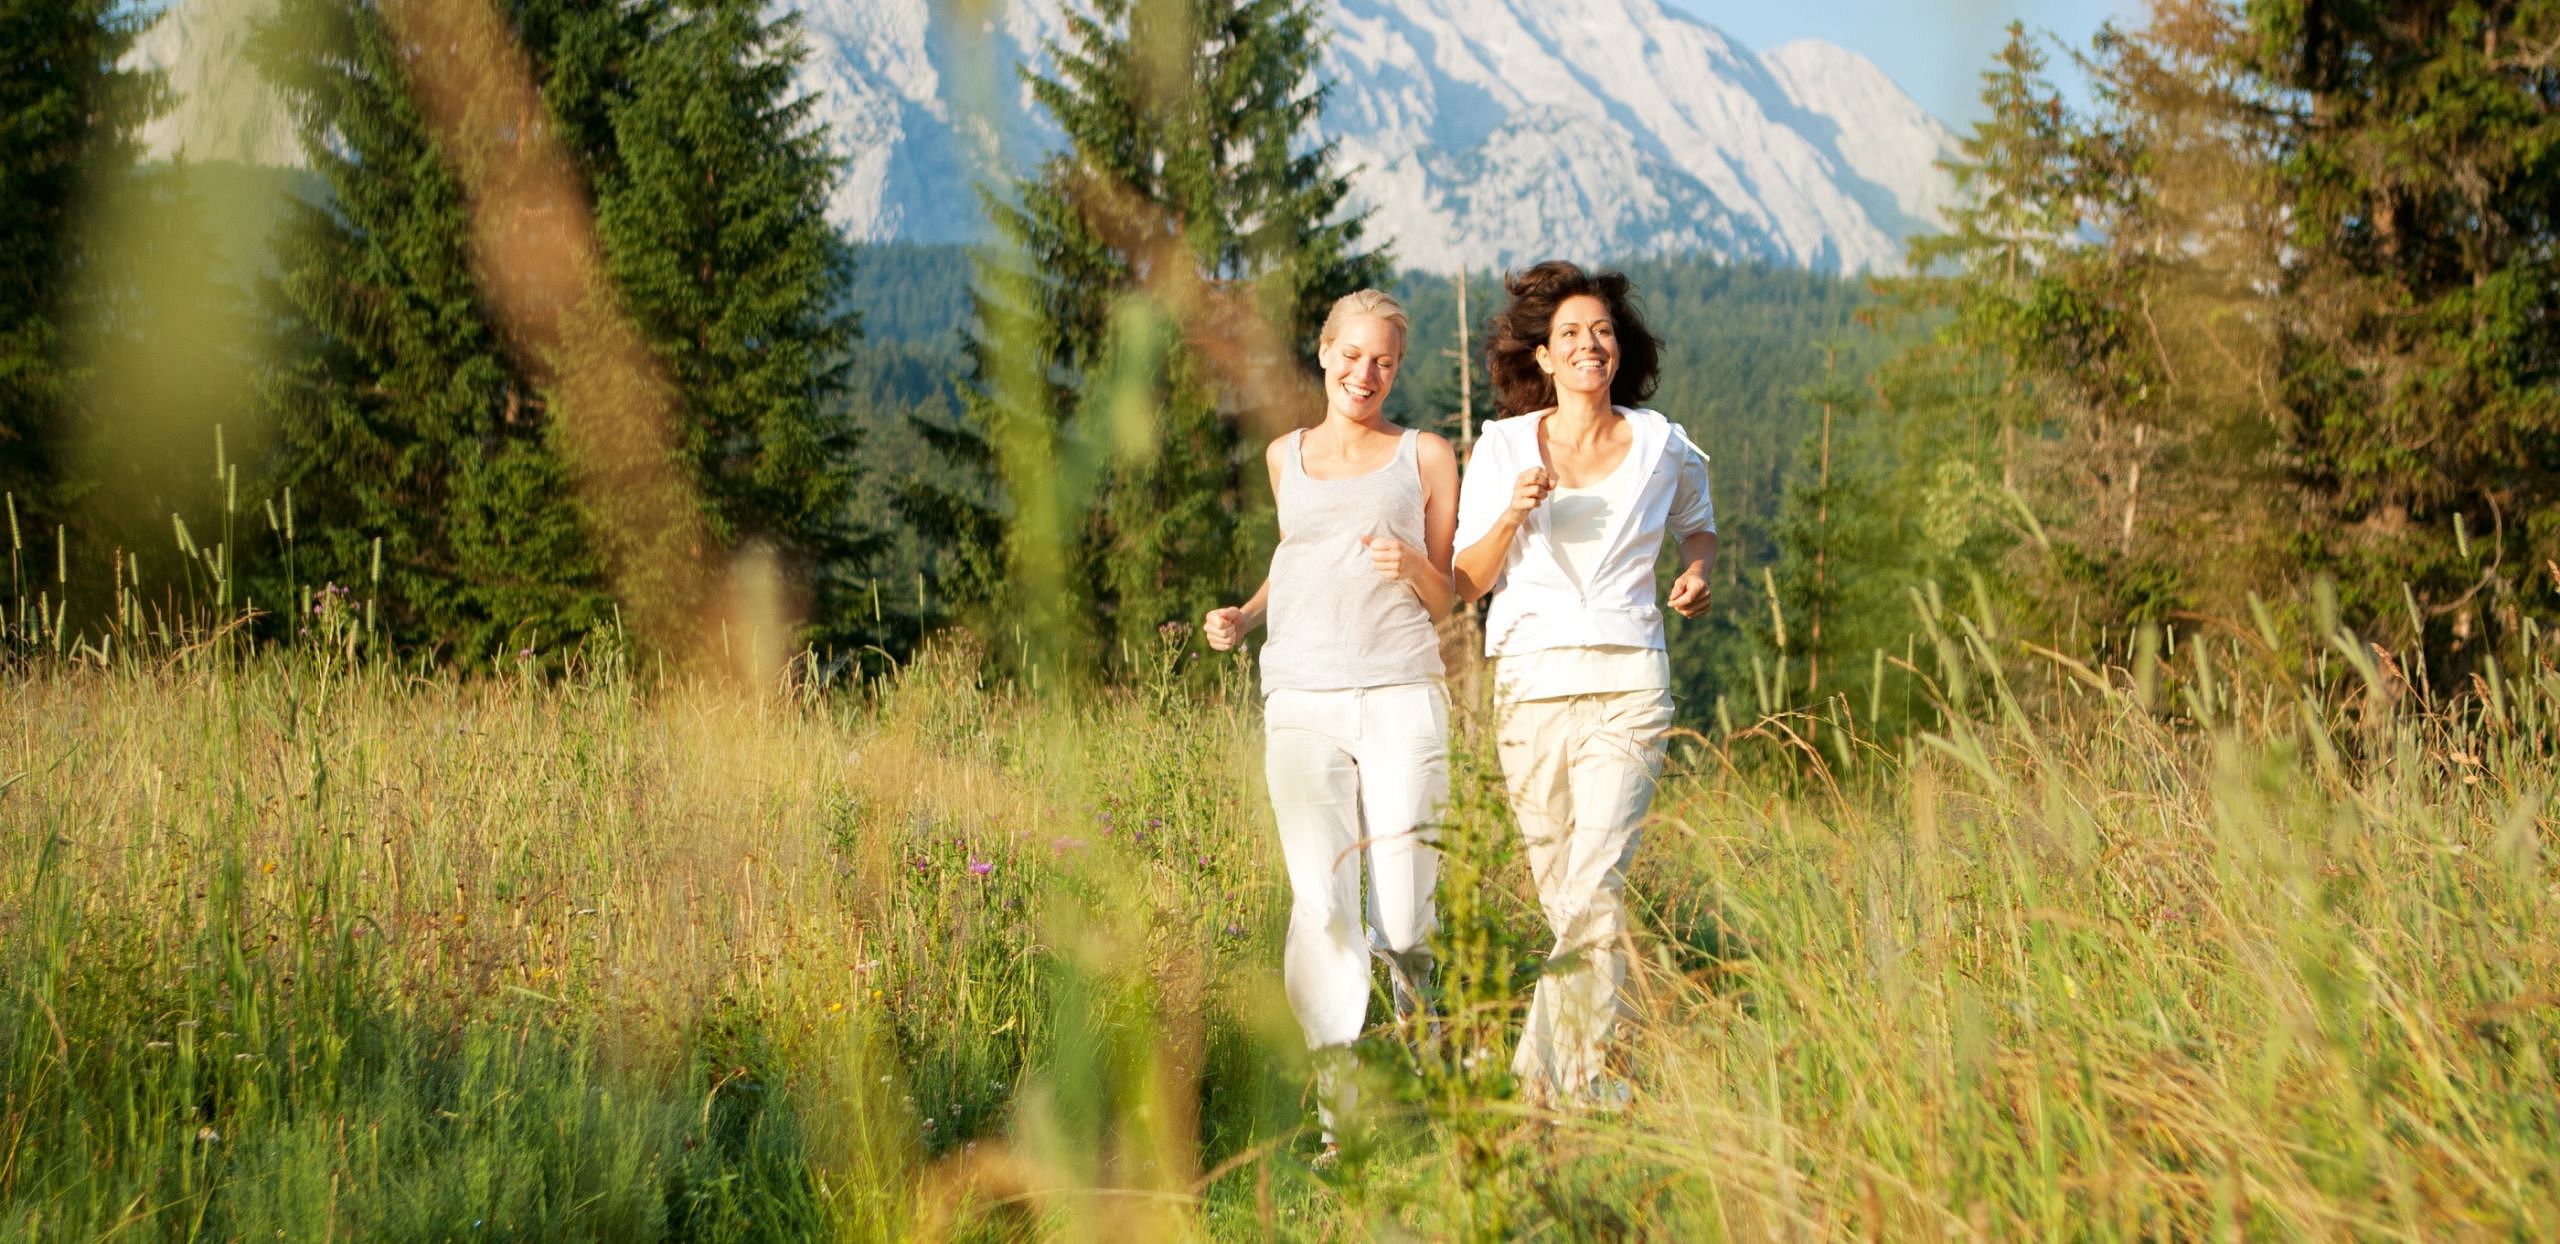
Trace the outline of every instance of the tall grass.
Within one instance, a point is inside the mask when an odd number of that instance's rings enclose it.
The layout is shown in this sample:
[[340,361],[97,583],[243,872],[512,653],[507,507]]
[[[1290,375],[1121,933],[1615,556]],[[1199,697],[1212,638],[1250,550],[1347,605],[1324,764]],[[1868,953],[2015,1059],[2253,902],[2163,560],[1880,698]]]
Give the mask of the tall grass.
[[0,1223],[24,1238],[1651,1238],[2549,1238],[2558,1232],[2555,885],[2542,850],[2560,672],[2488,673],[2459,711],[2429,712],[2363,649],[2336,637],[2192,637],[2098,670],[2031,653],[1927,609],[1946,727],[1905,744],[1807,742],[1846,723],[1775,720],[1679,743],[1631,888],[1644,915],[1625,1058],[1639,1098],[1624,1115],[1543,1116],[1509,1096],[1509,1036],[1545,943],[1477,716],[1462,721],[1443,890],[1441,1025],[1410,1043],[1383,1029],[1363,1046],[1374,1135],[1340,1170],[1312,1171],[1306,1061],[1277,989],[1286,894],[1258,783],[1258,714],[1240,665],[1194,672],[1178,647],[1147,686],[1078,696],[980,686],[973,654],[945,649],[871,690],[758,697],[649,682],[611,661],[474,681],[348,657],[343,643],[245,657],[203,644],[158,657],[23,658],[0,692]]

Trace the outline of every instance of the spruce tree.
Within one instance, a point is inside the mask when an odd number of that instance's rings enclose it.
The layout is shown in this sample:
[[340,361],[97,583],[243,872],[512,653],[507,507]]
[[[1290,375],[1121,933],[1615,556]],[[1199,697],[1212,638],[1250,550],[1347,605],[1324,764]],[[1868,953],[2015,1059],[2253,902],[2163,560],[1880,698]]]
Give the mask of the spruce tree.
[[2340,577],[2350,611],[2440,652],[2519,629],[2521,613],[2560,614],[2560,588],[2545,573],[2560,551],[2560,70],[2549,50],[2560,43],[2560,4],[2534,0],[2445,5],[2258,0],[2248,5],[2251,62],[2292,104],[2275,151],[2283,221],[2281,426],[2287,458],[2315,511],[2297,546],[2303,556]]
[[[505,347],[471,266],[469,210],[456,171],[438,151],[407,79],[401,48],[377,6],[357,0],[285,0],[260,40],[260,63],[293,112],[306,161],[328,190],[326,202],[299,205],[277,240],[276,309],[287,327],[287,360],[272,383],[279,449],[269,488],[292,519],[292,547],[262,589],[267,598],[288,600],[335,583],[369,598],[386,639],[472,665],[509,650],[570,642],[607,624],[614,614],[600,562],[584,531],[535,372]],[[569,40],[545,9],[515,22],[538,66],[553,46],[583,45],[598,71],[574,76],[605,96],[637,38]],[[555,95],[549,101],[571,151],[593,151],[578,131],[597,122],[599,100]]]
[[988,208],[1001,242],[980,260],[963,424],[926,433],[965,476],[959,484],[910,488],[905,511],[950,547],[953,593],[1029,623],[1040,642],[1056,642],[1096,615],[1123,651],[1142,651],[1158,624],[1195,617],[1250,573],[1244,516],[1253,504],[1258,443],[1236,415],[1258,395],[1240,392],[1238,357],[1275,348],[1239,326],[1244,306],[1303,364],[1317,320],[1332,297],[1384,280],[1384,256],[1356,250],[1363,226],[1342,211],[1349,183],[1331,169],[1332,145],[1304,143],[1325,92],[1308,82],[1320,52],[1317,7],[1306,0],[1099,0],[1091,13],[1069,13],[1070,45],[1050,47],[1058,76],[1029,78],[1033,95],[1066,135],[1067,146]]
[[2461,665],[2460,650],[2560,609],[2560,590],[2522,569],[2560,558],[2560,181],[2560,73],[2537,51],[2560,39],[2560,4],[2523,2],[2460,6],[2163,0],[2139,28],[2105,31],[2085,59],[2098,105],[2087,118],[2066,114],[2018,37],[2004,55],[1958,177],[1977,199],[1913,252],[1932,272],[1916,286],[1954,314],[1941,333],[1886,372],[1885,391],[1920,430],[1930,409],[1998,414],[2002,473],[2035,508],[2051,547],[2012,578],[2059,629],[2065,615],[2110,634],[2183,612],[2228,619],[2314,597],[2316,579],[2335,579],[2347,621],[2385,641]]
[[69,347],[85,244],[82,209],[131,172],[139,157],[138,128],[164,104],[160,76],[124,63],[148,17],[119,0],[0,0],[0,192],[0,491],[14,496],[21,532],[45,529],[64,520],[82,485],[69,477],[79,375]]
[[[2104,32],[2086,64],[2098,99],[2093,117],[2068,110],[2044,73],[2044,57],[2019,25],[1985,79],[1986,116],[1964,141],[1954,174],[1971,201],[1950,212],[1946,234],[1914,240],[1905,304],[1948,313],[1927,342],[1907,352],[1879,377],[1904,482],[1894,493],[1917,499],[1939,538],[1914,547],[1991,550],[2009,542],[1985,537],[2025,506],[2036,514],[2037,551],[2006,567],[2006,604],[2059,632],[2072,626],[2113,635],[2181,610],[2236,611],[2248,586],[2265,582],[2258,550],[2269,483],[2253,467],[2264,451],[2249,435],[2265,425],[2242,367],[2258,238],[2247,231],[2246,108],[2221,46],[2226,26],[2207,4],[2169,2],[2158,29]],[[1951,579],[1992,569],[1968,557],[1929,568]]]
[[614,284],[675,385],[683,438],[713,540],[727,547],[755,538],[774,543],[813,592],[818,632],[852,644],[879,642],[867,612],[853,609],[857,570],[879,542],[852,522],[858,437],[842,391],[858,324],[844,305],[851,275],[851,251],[824,213],[837,166],[810,114],[814,98],[794,94],[792,73],[805,54],[795,17],[766,21],[754,0],[707,0],[672,10],[633,60],[632,93],[612,111],[615,162],[598,183],[598,225]]
[[[395,639],[472,663],[512,649],[574,640],[609,624],[617,610],[599,527],[629,518],[576,489],[549,359],[501,331],[472,258],[469,208],[450,153],[439,150],[379,7],[364,0],[287,0],[264,40],[262,60],[294,108],[306,153],[330,190],[329,202],[304,207],[280,244],[280,309],[300,340],[275,388],[283,444],[275,486],[293,489],[299,545],[291,566],[301,588],[331,580],[379,593],[378,617]],[[835,574],[856,548],[844,521],[850,440],[834,421],[830,394],[854,323],[836,311],[846,273],[844,253],[816,213],[832,169],[786,90],[793,49],[788,26],[767,27],[742,5],[524,0],[501,10],[532,66],[550,133],[596,199],[608,278],[676,393],[677,451],[715,542],[765,537],[811,574]]]

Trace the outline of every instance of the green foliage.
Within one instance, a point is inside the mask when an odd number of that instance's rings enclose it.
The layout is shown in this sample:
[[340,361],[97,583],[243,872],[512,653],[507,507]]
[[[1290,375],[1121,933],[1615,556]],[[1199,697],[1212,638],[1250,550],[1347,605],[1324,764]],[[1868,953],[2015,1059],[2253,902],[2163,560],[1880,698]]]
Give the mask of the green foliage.
[[[1890,706],[1894,679],[1932,676],[1929,645],[1917,642],[1914,595],[1967,585],[2001,616],[2069,652],[2195,611],[2238,617],[2246,596],[2280,571],[2270,540],[2284,497],[2272,470],[2263,390],[2250,371],[2267,356],[2252,301],[2270,252],[2258,218],[2231,210],[2252,183],[2246,151],[2257,98],[2214,49],[2226,32],[2206,5],[2189,5],[2144,32],[2106,31],[2088,64],[2103,111],[2096,119],[2073,114],[2045,74],[2045,55],[2019,24],[1983,79],[1986,115],[1963,140],[1952,170],[1969,201],[1950,213],[1948,232],[1913,240],[1913,276],[1893,282],[1880,322],[1924,325],[1874,376],[1874,409],[1845,424],[1851,525],[1891,535],[1851,541],[1839,574],[1867,590],[1861,606],[1802,595],[1817,548],[1802,525],[1775,604],[1804,635],[1806,608],[1820,607],[1861,635],[1865,652],[1798,653],[1804,701],[1841,693]],[[1790,513],[1823,513],[1822,484],[1798,476]],[[1819,660],[1850,685],[1827,687],[1802,667]]]
[[877,537],[859,528],[851,506],[861,437],[839,397],[859,326],[844,302],[853,256],[824,213],[837,165],[809,114],[814,98],[793,95],[792,71],[805,56],[796,16],[764,20],[760,6],[743,0],[703,0],[670,11],[631,54],[628,95],[611,100],[612,156],[597,179],[597,222],[613,283],[675,385],[682,442],[713,539],[726,548],[754,538],[774,543],[813,591],[811,604],[822,638],[851,645],[880,639],[854,605],[860,568],[876,549]]
[[1761,716],[1801,706],[1822,706],[1871,737],[1892,738],[1912,727],[1906,669],[1896,663],[1911,658],[1911,591],[1922,582],[1961,567],[1980,550],[1961,547],[1978,536],[1962,493],[1972,483],[1957,460],[1939,458],[1935,473],[1914,472],[1860,432],[1872,419],[1866,396],[1836,374],[1804,391],[1801,400],[1822,413],[1822,424],[1799,455],[1798,483],[1788,488],[1774,524],[1777,555],[1767,574],[1724,606],[1752,622],[1748,673],[1732,655],[1718,682],[1728,700]]
[[962,328],[971,312],[970,288],[974,267],[970,249],[961,245],[887,242],[868,245],[846,291],[849,307],[859,316],[868,348],[891,344],[942,347],[957,354]]
[[2014,497],[2018,437],[2049,436],[2045,389],[2025,356],[2057,343],[2049,315],[2057,286],[2044,276],[2057,255],[2070,253],[2076,222],[2066,119],[2035,47],[2015,24],[1995,67],[1984,75],[1987,115],[1959,144],[1965,158],[1953,171],[1969,202],[1951,212],[1947,233],[1913,240],[1911,276],[1882,283],[1886,297],[1868,308],[1869,342],[1900,347],[1875,365],[1865,394],[1845,382],[1834,360],[1828,376],[1792,395],[1801,410],[1824,416],[1775,485],[1774,555],[1721,606],[1747,619],[1751,644],[1730,646],[1719,679],[1735,722],[1814,706],[1885,738],[1913,725],[1911,678],[1926,678],[1930,657],[1913,611],[1919,594],[1986,575],[2015,543],[2006,497]]
[[[305,588],[332,583],[364,591],[391,643],[433,648],[464,664],[495,659],[501,651],[569,643],[608,624],[614,612],[600,561],[580,516],[535,371],[500,339],[470,261],[470,219],[457,174],[435,149],[424,117],[405,80],[402,54],[380,11],[357,0],[285,0],[259,38],[259,65],[291,106],[305,157],[329,191],[325,201],[297,205],[277,242],[276,312],[286,324],[286,355],[271,381],[279,444],[271,495],[291,498],[297,543],[287,573],[263,584],[265,598],[295,602]],[[578,68],[551,76],[546,101],[560,121],[564,148],[593,158],[604,94],[624,83],[641,32],[612,9],[560,10],[516,5],[527,53],[538,68],[567,60]]]
[[1259,485],[1251,439],[1236,413],[1273,397],[1244,391],[1249,357],[1275,349],[1249,326],[1257,322],[1282,351],[1309,352],[1316,321],[1331,298],[1384,278],[1384,257],[1355,251],[1362,227],[1342,211],[1348,182],[1330,169],[1332,148],[1302,141],[1324,98],[1308,81],[1320,49],[1316,7],[1301,0],[1103,0],[1091,11],[1068,14],[1070,45],[1053,48],[1059,76],[1030,79],[1031,93],[1065,133],[1068,147],[988,206],[1000,243],[980,254],[961,419],[923,431],[960,478],[916,481],[903,498],[903,511],[954,559],[946,582],[984,630],[1017,634],[1080,667],[1088,627],[1120,652],[1146,652],[1158,624],[1195,617],[1248,573],[1243,520]]
[[84,272],[98,257],[82,211],[129,179],[139,156],[138,128],[165,105],[160,75],[125,63],[150,15],[116,0],[0,0],[0,48],[8,49],[0,73],[0,491],[15,496],[21,524],[45,531],[66,519],[86,484],[75,475],[73,446],[84,418],[77,393],[85,371],[74,356],[75,319],[98,308],[82,304]]
[[1884,416],[1859,433],[1901,456],[1899,496],[1934,477],[2000,481],[1977,512],[2014,531],[1936,569],[1948,583],[1976,574],[2000,585],[2002,608],[2041,638],[2083,654],[2143,626],[2250,618],[2266,599],[2305,599],[2325,580],[2356,627],[2440,664],[2436,676],[2468,669],[2528,619],[2560,616],[2560,583],[2544,579],[2560,515],[2560,304],[2560,103],[2544,48],[2560,37],[2560,6],[2330,6],[2178,0],[2132,29],[2107,29],[2082,58],[2098,103],[2086,116],[2066,110],[2021,27],[1986,78],[1987,117],[1965,141],[1956,175],[1973,197],[1944,235],[1917,240],[1900,302],[1945,318],[1878,375]]
[[[2435,6],[2252,0],[2235,56],[2288,102],[2268,158],[2285,227],[2279,384],[2287,468],[2315,501],[2322,567],[2336,573],[2368,614],[2389,612],[2400,581],[2415,593],[2423,642],[2458,650],[2518,625],[2520,612],[2560,617],[2560,583],[2544,577],[2543,563],[2560,555],[2560,70],[2542,50],[2560,41],[2560,5],[2538,0]],[[2457,524],[2498,551],[2485,563],[2463,554]]]
[[[470,211],[448,153],[439,152],[405,80],[402,55],[375,6],[353,0],[288,0],[261,36],[261,63],[291,103],[305,149],[329,194],[299,208],[278,247],[277,309],[290,326],[288,360],[272,382],[281,438],[272,494],[291,489],[302,539],[288,580],[265,584],[267,598],[288,600],[318,582],[360,585],[392,642],[442,649],[464,663],[569,643],[608,626],[616,612],[599,550],[598,525],[626,522],[606,498],[579,497],[544,360],[503,339],[472,261]],[[678,453],[715,542],[769,541],[781,550],[837,640],[862,636],[854,567],[871,549],[851,503],[856,436],[837,393],[856,322],[841,308],[850,258],[822,215],[834,165],[789,83],[799,46],[791,22],[764,23],[750,5],[525,1],[504,11],[530,62],[559,145],[594,192],[609,279],[672,384]]]

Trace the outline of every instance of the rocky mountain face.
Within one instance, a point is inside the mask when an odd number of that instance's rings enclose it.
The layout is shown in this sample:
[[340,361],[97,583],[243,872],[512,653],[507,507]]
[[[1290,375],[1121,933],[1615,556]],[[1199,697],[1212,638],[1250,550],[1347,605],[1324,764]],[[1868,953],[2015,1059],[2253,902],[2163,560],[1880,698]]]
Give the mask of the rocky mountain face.
[[195,163],[222,162],[281,166],[302,162],[287,114],[251,67],[249,51],[254,25],[273,14],[272,0],[177,0],[144,32],[135,49],[134,58],[167,72],[173,106],[145,126],[141,137],[149,154],[162,159],[182,157]]
[[[1757,54],[1705,22],[1651,0],[1334,0],[1323,72],[1332,89],[1321,125],[1355,173],[1356,197],[1403,264],[1430,271],[1516,264],[1554,255],[1590,258],[1696,251],[1836,271],[1895,270],[1905,236],[1936,227],[1955,190],[1935,161],[1954,153],[1954,137],[1862,56],[1812,40]],[[954,17],[959,6],[925,0],[813,0],[804,11],[813,55],[804,72],[852,162],[835,209],[850,231],[861,238],[951,242],[980,236],[971,186],[995,169],[1020,169],[1059,140],[1030,104],[1014,67],[1046,65],[1045,41],[1065,38],[1059,0],[1000,0],[973,23]]]
[[[1514,265],[1554,255],[1587,259],[1693,252],[1842,272],[1896,270],[1904,237],[1936,227],[1955,190],[1935,161],[1954,153],[1954,138],[1869,61],[1838,46],[1808,41],[1754,53],[1709,24],[1653,0],[1332,0],[1323,74],[1332,87],[1321,125],[1353,172],[1356,203],[1371,212],[1370,239],[1390,241],[1401,265],[1431,271]],[[1046,42],[1065,39],[1061,0],[797,0],[811,53],[799,72],[848,162],[832,211],[862,241],[970,242],[985,235],[975,187],[1026,167],[1061,140],[1032,103],[1016,69],[1047,65]],[[283,124],[245,69],[238,47],[246,16],[264,0],[181,0],[145,42],[144,56],[170,69],[183,105],[148,135],[158,153],[273,163],[294,158]]]

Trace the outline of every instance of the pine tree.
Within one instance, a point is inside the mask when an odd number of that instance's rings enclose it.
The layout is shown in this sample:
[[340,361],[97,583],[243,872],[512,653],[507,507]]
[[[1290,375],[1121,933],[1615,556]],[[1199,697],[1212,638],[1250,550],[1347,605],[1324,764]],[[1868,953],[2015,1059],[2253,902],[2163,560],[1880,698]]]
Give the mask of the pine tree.
[[2529,0],[2459,4],[2252,2],[2250,61],[2292,104],[2275,150],[2284,217],[2281,428],[2292,471],[2316,504],[2298,547],[2306,558],[2340,575],[2349,610],[2440,652],[2520,626],[2520,610],[2548,618],[2560,610],[2560,593],[2543,572],[2560,553],[2560,140],[2560,4]]
[[2041,368],[2055,339],[2058,269],[2072,255],[2081,223],[2074,125],[2044,73],[2044,57],[2023,27],[2012,23],[2007,44],[1983,76],[1985,115],[1960,142],[1961,158],[1949,166],[1968,201],[1949,212],[1947,232],[1913,239],[1910,276],[1884,283],[1889,298],[1872,309],[1871,324],[1906,343],[1874,372],[1867,395],[1832,374],[1798,392],[1797,404],[1823,418],[1805,423],[1803,447],[1771,446],[1786,468],[1765,519],[1739,501],[1735,526],[1756,538],[1759,568],[1737,547],[1736,566],[1748,575],[1731,598],[1751,643],[1730,645],[1716,681],[1728,699],[1765,710],[1845,705],[1870,738],[1907,726],[1907,662],[1929,660],[1911,602],[1914,591],[1957,590],[1989,574],[2011,543],[2001,489],[2019,483],[2019,430],[2032,441],[2052,436],[2054,395]]
[[1948,211],[1946,232],[1914,238],[1909,248],[1913,277],[1896,287],[1906,307],[1944,313],[1945,319],[1928,344],[1905,355],[1904,363],[1931,375],[1903,382],[1914,389],[1953,388],[1952,401],[1931,404],[1930,414],[1962,413],[1961,453],[1976,465],[1998,461],[2004,480],[2015,481],[2015,429],[2041,420],[2043,363],[2054,354],[2053,328],[2078,314],[2052,267],[2073,255],[2083,223],[2074,124],[2045,72],[2045,57],[2022,24],[2013,22],[1993,68],[1983,73],[1985,115],[1959,143],[1961,158],[1947,165],[1966,200]]
[[131,172],[139,157],[138,128],[166,103],[160,76],[124,64],[148,17],[118,0],[0,0],[0,47],[7,50],[0,71],[0,491],[13,495],[22,531],[47,528],[63,520],[83,485],[70,477],[69,445],[75,434],[78,367],[69,354],[76,285],[83,263],[83,207]]
[[853,609],[857,570],[879,543],[853,523],[852,497],[859,440],[844,399],[848,354],[860,330],[844,303],[851,275],[851,251],[824,214],[837,166],[810,114],[813,98],[793,94],[792,70],[805,56],[795,17],[766,21],[754,0],[708,0],[676,9],[634,58],[632,94],[611,113],[616,161],[598,185],[598,222],[614,283],[675,384],[685,442],[713,540],[730,547],[752,538],[774,543],[813,592],[819,632],[850,643],[878,642],[866,612]]
[[[400,46],[377,6],[357,0],[285,0],[260,39],[260,64],[293,111],[305,158],[329,191],[327,202],[299,206],[278,240],[277,311],[287,326],[287,362],[273,381],[279,449],[270,489],[291,515],[293,545],[263,594],[291,601],[312,587],[352,587],[371,599],[386,639],[472,665],[510,649],[570,642],[609,623],[614,613],[600,561],[582,525],[535,372],[506,348],[470,264],[468,207],[456,172],[438,150],[407,80]],[[638,39],[563,38],[549,9],[515,14],[529,53],[542,65],[555,45],[585,46],[599,75],[562,75],[591,83],[592,97],[557,91],[548,102],[571,151],[587,151],[615,70]]]
[[957,596],[994,605],[1045,642],[1075,633],[1091,610],[1133,652],[1159,623],[1195,617],[1248,571],[1243,519],[1258,483],[1242,409],[1270,399],[1245,377],[1276,351],[1309,357],[1315,323],[1331,298],[1384,279],[1384,256],[1356,251],[1362,224],[1342,212],[1348,181],[1330,170],[1332,145],[1303,143],[1325,93],[1307,84],[1319,54],[1316,7],[1305,0],[1099,0],[1093,12],[1068,15],[1072,46],[1052,46],[1058,77],[1030,79],[1033,95],[1063,129],[1069,145],[989,209],[1002,243],[981,260],[964,424],[926,433],[976,484],[912,487],[905,510],[950,547]]
[[[293,489],[301,544],[292,563],[299,583],[370,584],[379,548],[379,618],[398,642],[436,647],[465,662],[592,634],[615,617],[612,534],[641,517],[617,513],[609,489],[579,496],[554,372],[564,361],[503,331],[471,254],[472,222],[453,152],[439,150],[380,8],[363,0],[287,0],[263,43],[266,69],[294,106],[308,157],[331,190],[330,203],[302,209],[280,248],[282,311],[300,336],[294,362],[276,384],[283,448],[275,486]],[[711,540],[769,539],[823,584],[860,550],[846,524],[850,443],[830,400],[854,322],[839,312],[847,258],[816,212],[833,169],[806,125],[805,104],[785,99],[794,47],[788,26],[764,26],[745,5],[525,0],[502,10],[541,91],[541,114],[474,140],[522,143],[540,125],[597,195],[606,275],[675,394],[676,448]]]
[[2560,7],[2545,0],[2467,5],[2161,0],[2139,28],[2105,31],[2085,58],[2098,106],[2087,118],[2067,115],[2014,30],[1958,176],[1977,200],[1913,253],[1932,270],[1910,288],[1952,313],[1941,331],[1882,377],[1918,463],[1951,412],[1996,414],[2003,476],[2041,517],[2050,555],[2019,558],[2018,594],[2112,631],[2182,611],[2227,619],[2313,597],[2316,579],[2335,578],[2348,622],[2397,646],[2424,649],[2443,674],[2534,617],[2560,613],[2560,586],[2535,574],[2560,551],[2560,144],[2560,72],[2544,52],[2560,40]]
[[[1954,547],[1997,548],[1949,525],[2003,523],[2018,504],[2037,513],[2038,549],[2007,568],[2008,604],[2051,625],[2115,633],[2186,608],[2235,613],[2248,586],[2265,582],[2259,553],[2270,482],[2251,467],[2265,455],[2249,435],[2265,425],[2243,357],[2262,355],[2245,337],[2264,239],[2251,231],[2247,88],[2228,62],[2228,23],[2209,1],[2170,0],[2149,29],[2104,32],[2085,63],[2098,98],[2097,116],[2075,115],[2044,76],[2044,58],[2018,25],[1984,82],[1987,117],[1974,128],[1953,171],[1972,201],[1950,213],[1949,232],[1912,243],[1917,278],[1905,284],[1906,304],[1949,312],[1941,327],[1879,377],[1904,462],[1898,494],[1921,499]],[[1946,575],[1989,571],[1979,564],[1939,566]]]

